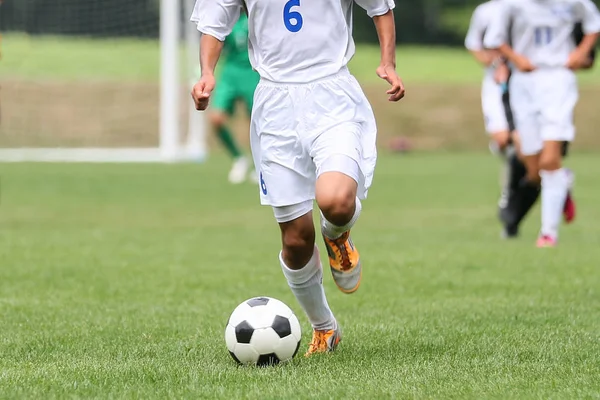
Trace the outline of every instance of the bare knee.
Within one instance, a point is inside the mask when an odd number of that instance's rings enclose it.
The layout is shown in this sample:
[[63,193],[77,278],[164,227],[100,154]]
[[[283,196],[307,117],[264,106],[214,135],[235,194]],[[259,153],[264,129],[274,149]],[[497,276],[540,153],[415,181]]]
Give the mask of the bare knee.
[[330,190],[320,194],[317,199],[317,203],[321,211],[326,219],[335,225],[342,226],[348,223],[353,217],[355,210],[356,193],[349,188],[348,189]]
[[320,176],[317,182],[316,189],[316,201],[321,211],[327,220],[336,225],[342,226],[348,223],[352,218],[355,211],[356,201],[357,183],[353,178],[338,172],[328,172]]
[[282,236],[282,257],[287,266],[291,269],[301,269],[308,263],[312,256],[314,251],[315,237],[315,232],[312,220],[312,213],[311,212],[290,222],[280,223],[280,227]]
[[562,149],[563,145],[562,142],[546,142],[543,150],[540,156],[539,163],[539,169],[542,170],[552,171],[561,168],[562,160]]
[[534,155],[532,156],[525,156],[522,160],[526,168],[526,178],[528,182],[535,183],[540,183],[540,177],[539,172],[540,168],[539,163],[539,155]]

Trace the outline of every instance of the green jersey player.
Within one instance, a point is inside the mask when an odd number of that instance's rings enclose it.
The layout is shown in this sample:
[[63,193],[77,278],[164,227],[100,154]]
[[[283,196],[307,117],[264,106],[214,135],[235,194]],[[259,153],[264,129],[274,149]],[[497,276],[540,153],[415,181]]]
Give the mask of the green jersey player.
[[[232,133],[227,125],[228,119],[235,113],[235,105],[238,100],[243,102],[249,115],[252,109],[254,92],[259,81],[259,76],[253,69],[250,62],[248,52],[248,17],[242,13],[232,32],[224,41],[223,48],[225,59],[214,96],[211,100],[211,108],[210,121],[219,139],[233,158],[234,160],[232,168],[229,174],[229,182],[234,183],[240,183],[246,180],[250,166],[248,159],[244,156]],[[252,169],[252,179],[255,173]]]

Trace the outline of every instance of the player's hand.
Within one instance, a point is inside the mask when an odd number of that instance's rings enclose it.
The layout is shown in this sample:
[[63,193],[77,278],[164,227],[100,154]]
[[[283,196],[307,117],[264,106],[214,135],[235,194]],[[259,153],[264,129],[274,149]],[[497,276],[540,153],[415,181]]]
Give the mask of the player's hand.
[[513,62],[517,69],[522,72],[531,72],[537,69],[536,68],[529,59],[521,55],[517,55],[513,61]]
[[590,59],[588,54],[580,51],[577,49],[570,53],[568,60],[566,64],[566,67],[572,70],[576,70],[578,69],[585,68],[590,63]]
[[382,79],[386,80],[392,87],[386,92],[389,96],[388,101],[396,102],[403,98],[405,94],[405,90],[404,85],[401,79],[396,72],[395,68],[389,65],[380,65],[376,71],[377,75]]
[[494,79],[496,83],[501,84],[502,84],[507,82],[509,77],[509,69],[507,65],[503,63],[498,66],[494,71]]
[[215,87],[215,80],[214,76],[210,75],[206,75],[201,77],[199,81],[195,84],[192,90],[191,94],[195,104],[196,110],[206,110],[208,106],[211,94]]

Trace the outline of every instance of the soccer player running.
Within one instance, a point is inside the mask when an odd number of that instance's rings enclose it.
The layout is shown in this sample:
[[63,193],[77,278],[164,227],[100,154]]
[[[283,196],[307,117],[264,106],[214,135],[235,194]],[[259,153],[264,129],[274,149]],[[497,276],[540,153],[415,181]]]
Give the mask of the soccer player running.
[[[525,174],[525,167],[519,158],[512,143],[517,139],[513,124],[508,95],[508,88],[509,68],[499,51],[493,51],[485,48],[483,42],[485,33],[500,6],[498,0],[490,0],[477,6],[472,15],[468,31],[465,40],[465,46],[473,56],[475,60],[484,66],[485,72],[482,83],[481,98],[485,129],[491,139],[490,148],[495,152],[499,152],[504,156],[506,163],[506,176],[499,204],[499,216],[504,226],[503,233],[504,237],[515,237],[518,233],[518,226],[525,214],[535,202],[538,196],[539,190],[523,192],[519,185],[520,180]],[[509,212],[508,205],[515,202],[515,198],[519,198],[523,212],[519,213],[519,217],[514,213]]]
[[[578,92],[575,71],[589,65],[589,55],[597,40],[600,29],[600,12],[591,0],[503,0],[499,11],[495,16],[484,38],[484,44],[486,48],[500,51],[515,67],[510,82],[511,104],[520,139],[520,148],[527,170],[525,185],[536,187],[541,184],[542,217],[541,228],[537,242],[537,247],[552,247],[557,244],[561,214],[566,210],[569,217],[570,191],[573,179],[572,173],[562,166],[563,142],[571,142],[575,136],[575,128],[573,122],[573,111],[578,99]],[[584,36],[578,46],[573,38],[574,25],[581,21]]]
[[[328,304],[322,282],[322,268],[315,240],[312,212],[314,199],[320,209],[321,231],[328,251],[330,268],[336,285],[343,293],[354,293],[360,285],[362,268],[359,254],[350,237],[350,231],[361,214],[361,199],[365,199],[373,177],[376,160],[376,125],[372,109],[359,85],[346,66],[355,51],[351,28],[353,0],[323,0],[307,3],[301,0],[197,0],[192,18],[201,33],[201,78],[191,91],[198,110],[206,109],[215,85],[214,72],[223,44],[242,8],[247,10],[249,21],[250,60],[262,78],[256,90],[251,122],[251,145],[255,164],[260,170],[260,199],[262,204],[271,206],[281,231],[282,249],[279,255],[281,267],[291,289],[312,324],[313,336],[306,355],[334,350],[341,339],[341,329]],[[395,26],[393,12],[394,0],[355,0],[374,20],[381,47],[381,60],[376,72],[392,86],[387,92],[390,101],[396,102],[404,96],[404,86],[395,69]]]
[[[236,184],[244,182],[248,176],[251,165],[248,159],[244,156],[231,131],[227,125],[228,120],[234,113],[237,100],[242,100],[250,116],[252,110],[254,93],[260,77],[253,69],[249,59],[248,48],[248,19],[245,13],[241,13],[239,20],[233,27],[231,32],[225,39],[223,45],[223,52],[225,56],[225,60],[211,103],[210,122],[220,141],[234,160],[228,178],[231,183]],[[251,179],[256,179],[254,170],[251,170]]]
[[510,128],[503,102],[503,88],[498,80],[505,82],[507,77],[497,78],[496,75],[501,67],[506,67],[499,51],[492,51],[484,48],[483,41],[485,33],[491,20],[498,9],[500,3],[496,0],[491,0],[477,6],[472,15],[468,31],[465,40],[465,46],[476,60],[485,67],[485,73],[482,84],[481,99],[486,132],[490,135],[495,147],[502,151],[510,144]]

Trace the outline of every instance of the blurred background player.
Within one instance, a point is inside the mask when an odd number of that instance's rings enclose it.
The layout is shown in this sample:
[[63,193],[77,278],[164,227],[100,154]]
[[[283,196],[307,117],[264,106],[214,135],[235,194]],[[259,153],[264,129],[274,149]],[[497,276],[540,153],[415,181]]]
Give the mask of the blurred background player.
[[219,140],[233,159],[233,163],[228,178],[231,183],[236,184],[242,183],[248,178],[254,181],[258,179],[249,159],[243,153],[228,124],[229,120],[234,114],[238,99],[243,102],[249,117],[252,109],[254,92],[259,80],[259,75],[253,69],[250,63],[248,52],[248,16],[242,12],[230,35],[225,39],[223,50],[225,58],[217,86],[211,102],[211,111],[209,115],[210,122]]
[[[499,51],[514,67],[510,82],[511,104],[519,134],[520,151],[527,169],[526,178],[522,183],[533,190],[541,185],[542,209],[542,223],[537,242],[538,247],[553,247],[557,244],[561,213],[568,222],[574,217],[574,207],[570,194],[573,176],[570,171],[562,167],[564,143],[574,140],[573,111],[578,99],[577,81],[574,71],[589,67],[591,53],[600,32],[600,14],[596,6],[589,0],[568,0],[547,2],[532,0],[504,0],[498,13],[494,17],[484,39],[485,47]],[[573,39],[577,22],[581,22],[583,37],[578,46]]]
[[468,31],[465,40],[465,46],[477,61],[485,67],[485,73],[482,84],[481,99],[482,108],[486,130],[493,142],[492,146],[502,151],[510,144],[510,129],[509,124],[502,101],[503,97],[502,87],[497,81],[495,74],[500,66],[505,65],[499,52],[485,49],[483,43],[485,33],[494,13],[498,12],[499,5],[497,0],[491,0],[477,6],[472,15]]
[[465,46],[477,61],[485,67],[485,72],[482,84],[481,101],[486,131],[491,139],[490,148],[494,154],[500,153],[505,161],[505,167],[501,197],[498,203],[499,211],[499,217],[504,226],[503,233],[505,237],[515,237],[518,232],[518,226],[525,214],[535,202],[538,196],[539,190],[529,191],[522,196],[520,209],[524,211],[517,214],[521,218],[514,218],[506,212],[508,203],[514,203],[515,196],[519,196],[519,182],[525,174],[525,166],[520,160],[513,144],[517,137],[514,127],[509,101],[508,82],[510,71],[508,66],[501,54],[497,51],[486,49],[483,42],[486,30],[495,14],[499,12],[499,0],[491,0],[478,5],[471,16],[469,28],[465,40]]

